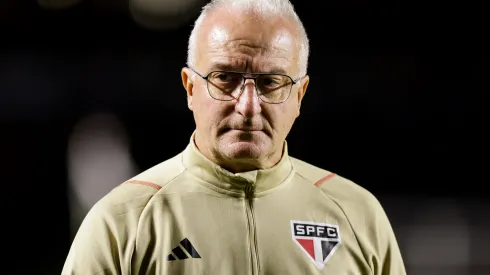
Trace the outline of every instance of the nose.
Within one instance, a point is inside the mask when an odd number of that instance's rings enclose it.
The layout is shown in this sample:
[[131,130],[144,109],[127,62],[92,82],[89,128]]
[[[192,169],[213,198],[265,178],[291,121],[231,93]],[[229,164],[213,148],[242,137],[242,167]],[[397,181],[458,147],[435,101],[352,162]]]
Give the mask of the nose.
[[240,114],[247,118],[250,118],[260,113],[261,111],[260,99],[259,99],[254,80],[248,78],[244,84],[242,92],[238,98],[236,103],[235,108]]

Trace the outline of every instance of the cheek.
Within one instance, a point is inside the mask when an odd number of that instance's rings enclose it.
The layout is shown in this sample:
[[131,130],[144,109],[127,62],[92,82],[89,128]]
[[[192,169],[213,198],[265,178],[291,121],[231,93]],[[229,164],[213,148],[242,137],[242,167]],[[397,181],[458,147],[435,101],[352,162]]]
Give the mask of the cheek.
[[222,104],[208,96],[209,95],[203,93],[201,90],[200,93],[195,95],[193,100],[194,110],[194,117],[196,121],[198,127],[205,128],[209,129],[214,127],[219,124],[219,122],[223,120],[224,117],[222,113]]
[[291,128],[296,116],[296,107],[291,104],[287,104],[289,105],[284,105],[277,109],[277,111],[272,114],[273,118],[273,127],[276,127],[278,132],[280,132],[280,135],[287,135],[287,134]]

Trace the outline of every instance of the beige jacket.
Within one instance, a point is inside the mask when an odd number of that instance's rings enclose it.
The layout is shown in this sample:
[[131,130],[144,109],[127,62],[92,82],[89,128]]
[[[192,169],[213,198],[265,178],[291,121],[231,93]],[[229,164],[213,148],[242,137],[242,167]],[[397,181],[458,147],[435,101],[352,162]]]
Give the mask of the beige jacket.
[[237,275],[274,274],[283,275],[318,274],[341,275],[406,275],[399,248],[389,221],[379,202],[372,194],[349,180],[289,156],[286,146],[282,160],[271,169],[232,174],[211,162],[200,153],[192,140],[182,153],[138,175],[117,187],[98,202],[90,211],[84,220],[75,238],[61,274],[94,275],[98,274],[221,275]]

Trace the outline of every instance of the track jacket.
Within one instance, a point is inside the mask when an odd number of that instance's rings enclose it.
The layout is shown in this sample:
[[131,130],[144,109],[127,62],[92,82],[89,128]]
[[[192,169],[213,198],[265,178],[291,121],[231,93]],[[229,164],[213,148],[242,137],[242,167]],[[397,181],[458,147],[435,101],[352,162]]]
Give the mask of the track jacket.
[[216,165],[201,154],[195,145],[192,137],[190,143],[182,153],[147,170],[118,186],[94,205],[85,218],[76,235],[61,274],[92,275],[112,274],[183,275],[287,275],[316,274],[343,275],[406,275],[404,264],[390,223],[381,205],[371,193],[347,179],[289,156],[286,143],[282,160],[275,166],[269,169],[234,174]]

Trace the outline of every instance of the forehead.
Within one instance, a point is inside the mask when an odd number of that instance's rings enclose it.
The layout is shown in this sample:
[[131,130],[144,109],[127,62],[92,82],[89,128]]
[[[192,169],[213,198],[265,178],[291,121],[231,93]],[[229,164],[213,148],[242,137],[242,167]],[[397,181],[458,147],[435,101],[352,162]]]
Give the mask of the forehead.
[[209,16],[202,26],[197,45],[197,61],[199,66],[206,70],[218,69],[229,70],[238,70],[256,72],[296,73],[299,55],[299,46],[296,38],[294,24],[289,20],[276,16],[261,17],[250,12],[222,10],[217,10]]

